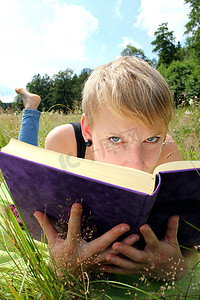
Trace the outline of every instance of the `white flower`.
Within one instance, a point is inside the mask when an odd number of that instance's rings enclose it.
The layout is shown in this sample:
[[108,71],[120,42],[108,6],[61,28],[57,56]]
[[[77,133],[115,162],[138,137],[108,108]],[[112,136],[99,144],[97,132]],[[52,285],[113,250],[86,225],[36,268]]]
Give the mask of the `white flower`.
[[191,100],[190,98],[189,103],[190,106],[193,105],[194,102],[192,98]]

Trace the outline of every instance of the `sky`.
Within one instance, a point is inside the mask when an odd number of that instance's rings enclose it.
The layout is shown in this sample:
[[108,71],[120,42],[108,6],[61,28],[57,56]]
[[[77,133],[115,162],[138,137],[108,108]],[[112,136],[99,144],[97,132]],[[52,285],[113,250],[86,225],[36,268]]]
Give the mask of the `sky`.
[[100,1],[88,0],[0,0],[0,100],[4,102],[12,102],[15,96],[14,87],[26,87],[26,84],[31,81],[33,76],[38,73],[42,76],[45,74],[52,76],[61,70],[63,71],[70,67],[78,76],[83,68],[89,68],[93,69],[101,65],[109,62],[119,57],[122,50],[130,43],[134,46],[143,50],[146,56],[150,58],[156,57],[156,54],[152,52],[153,47],[150,43],[155,39],[154,34],[160,24],[167,22],[170,31],[174,31],[176,42],[180,41],[184,46],[185,38],[184,33],[190,9],[188,4],[184,4],[184,0],[102,0]]

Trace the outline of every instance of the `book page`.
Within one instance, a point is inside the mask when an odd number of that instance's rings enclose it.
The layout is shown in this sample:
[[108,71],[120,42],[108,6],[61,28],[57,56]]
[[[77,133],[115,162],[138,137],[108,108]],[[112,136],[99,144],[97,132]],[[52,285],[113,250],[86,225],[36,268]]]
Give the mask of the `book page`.
[[157,174],[162,171],[168,171],[179,170],[196,169],[200,168],[200,161],[177,161],[173,162],[165,163],[164,164],[157,166],[155,170],[154,169],[154,174]]
[[153,192],[154,181],[153,180],[153,175],[145,172],[130,168],[93,161],[70,156],[34,146],[14,139],[11,139],[8,145],[1,149],[1,151],[15,156],[59,169],[75,174],[87,177],[107,183],[149,194]]

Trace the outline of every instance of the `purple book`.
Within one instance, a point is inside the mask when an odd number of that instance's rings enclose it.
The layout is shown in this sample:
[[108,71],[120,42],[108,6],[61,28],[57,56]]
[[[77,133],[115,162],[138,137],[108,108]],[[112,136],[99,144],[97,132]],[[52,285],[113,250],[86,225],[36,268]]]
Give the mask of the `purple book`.
[[148,223],[152,228],[159,239],[163,238],[165,234],[169,217],[173,215],[180,215],[180,223],[178,233],[179,244],[183,246],[191,246],[200,244],[200,231],[187,224],[186,221],[200,229],[200,169],[195,169],[159,172],[156,177],[156,186],[154,191],[151,195],[100,181],[92,179],[38,163],[11,155],[6,153],[0,152],[0,167],[14,200],[30,231],[33,237],[39,240],[41,239],[41,229],[33,214],[36,210],[44,211],[49,217],[56,228],[64,237],[67,231],[67,224],[71,205],[75,202],[79,202],[83,204],[82,233],[83,237],[87,239],[98,237],[116,225],[122,223],[126,223],[130,225],[131,229],[128,234],[134,233],[138,233],[139,229],[142,224]]

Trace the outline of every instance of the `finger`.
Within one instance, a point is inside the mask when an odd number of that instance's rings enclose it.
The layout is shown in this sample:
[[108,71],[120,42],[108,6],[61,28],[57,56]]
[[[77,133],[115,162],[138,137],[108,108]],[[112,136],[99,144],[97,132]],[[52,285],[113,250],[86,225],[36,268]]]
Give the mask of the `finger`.
[[159,250],[161,246],[160,242],[152,230],[149,225],[145,224],[140,227],[140,231],[142,234],[145,240],[146,244],[151,251],[154,252],[160,251]]
[[106,256],[109,254],[118,254],[118,251],[117,251],[113,249],[111,248],[113,247],[109,247],[109,248],[100,253],[97,257],[97,261],[103,263],[107,263],[106,260]]
[[110,255],[107,255],[106,259],[108,262],[113,264],[123,269],[129,270],[140,269],[145,269],[143,268],[147,265],[142,263],[137,263],[128,259],[124,258],[121,257],[113,254],[108,254]]
[[73,243],[73,241],[77,241],[77,237],[78,238],[80,239],[81,235],[81,217],[83,209],[82,210],[82,205],[78,203],[74,203],[71,208],[70,216],[68,224],[68,230],[67,237],[66,241]]
[[54,227],[50,221],[47,215],[40,211],[36,211],[34,214],[35,217],[38,221],[46,236],[49,244],[54,244],[56,240],[57,239],[59,238],[58,234]]
[[130,226],[126,224],[121,224],[114,227],[110,230],[100,237],[94,240],[87,244],[87,250],[88,256],[91,256],[95,254],[100,253],[110,246],[117,238],[129,230],[130,230]]
[[[113,254],[117,254],[121,253],[116,249],[118,248],[114,249],[112,248],[114,247],[109,247],[109,248],[102,252],[98,257],[98,261],[100,262],[104,262],[106,260],[106,256],[110,253]],[[139,240],[139,236],[135,234],[128,236],[127,238],[123,239],[121,243],[123,243],[130,246],[138,240]]]
[[[118,254],[121,252],[116,248],[115,250],[113,247],[109,247],[109,248],[102,252],[98,257],[98,261],[100,262],[104,262],[106,260],[106,256],[110,253],[111,254]],[[131,246],[134,243],[139,240],[139,236],[135,234],[128,236],[127,238],[123,239],[121,243]]]
[[177,216],[173,216],[168,220],[168,224],[166,234],[164,240],[165,240],[174,244],[177,244],[178,246],[177,234],[179,222],[179,217]]
[[129,270],[114,266],[110,265],[101,265],[100,268],[101,271],[104,271],[109,273],[124,274],[141,274],[141,272],[137,269]]
[[[132,261],[139,263],[148,263],[149,259],[149,254],[141,250],[139,250],[133,247],[122,243],[117,242],[113,244],[112,248],[117,251],[121,254],[128,258]],[[109,256],[109,254],[106,258],[106,261]]]
[[139,240],[140,237],[138,236],[140,235],[134,234],[131,235],[122,240],[122,244],[123,243],[127,245],[131,245],[130,246],[132,245]]

